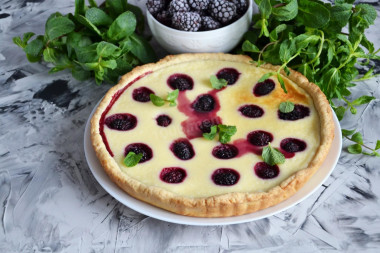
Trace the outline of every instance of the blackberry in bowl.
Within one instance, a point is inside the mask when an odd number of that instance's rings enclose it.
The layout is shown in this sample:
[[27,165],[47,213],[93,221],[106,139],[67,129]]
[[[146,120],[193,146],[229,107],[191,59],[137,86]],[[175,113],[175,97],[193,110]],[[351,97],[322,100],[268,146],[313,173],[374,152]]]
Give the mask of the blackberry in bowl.
[[240,41],[245,33],[249,28],[251,22],[253,9],[252,6],[252,0],[147,0],[147,16],[148,24],[154,37],[161,46],[171,53],[191,53],[214,52],[228,52],[234,48]]

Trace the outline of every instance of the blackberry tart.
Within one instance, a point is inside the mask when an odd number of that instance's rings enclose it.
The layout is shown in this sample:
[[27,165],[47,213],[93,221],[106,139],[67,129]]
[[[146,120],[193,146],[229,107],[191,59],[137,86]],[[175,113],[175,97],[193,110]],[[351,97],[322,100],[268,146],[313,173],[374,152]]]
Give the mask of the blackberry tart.
[[[121,188],[133,197],[169,211],[184,215],[202,217],[224,217],[246,214],[275,205],[291,196],[300,189],[317,170],[324,160],[330,148],[333,139],[334,127],[331,108],[324,95],[316,85],[310,82],[298,72],[292,71],[289,76],[282,75],[288,93],[285,93],[274,76],[262,82],[257,81],[266,73],[275,71],[279,68],[268,64],[256,67],[247,56],[223,54],[183,54],[174,56],[168,56],[157,63],[138,67],[122,77],[118,85],[109,90],[98,107],[91,121],[91,138],[96,154],[109,177]],[[209,140],[203,137],[203,133],[209,133],[214,125],[235,125],[237,130],[228,143],[220,143],[217,139]],[[285,163],[272,165],[264,163],[261,155],[263,148],[270,144],[285,155]],[[164,105],[160,107],[154,105],[150,99],[151,93],[162,98],[177,88],[179,93],[175,106]],[[139,155],[140,160],[135,166],[127,167],[123,162],[126,156],[132,152]],[[227,85],[220,89],[213,89],[209,81],[212,75],[226,80]],[[293,111],[286,113],[279,111],[279,105],[287,100],[295,104]]]

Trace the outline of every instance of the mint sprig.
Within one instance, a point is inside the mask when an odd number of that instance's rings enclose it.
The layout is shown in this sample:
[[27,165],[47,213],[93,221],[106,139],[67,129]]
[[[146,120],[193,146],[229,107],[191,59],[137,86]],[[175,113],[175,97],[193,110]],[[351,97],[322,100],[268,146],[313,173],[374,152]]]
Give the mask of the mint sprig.
[[281,164],[285,162],[285,157],[278,149],[274,148],[273,148],[269,142],[267,146],[263,148],[262,153],[262,157],[265,163],[266,163],[272,166],[277,164]]
[[150,98],[153,104],[159,107],[164,105],[166,103],[164,102],[169,102],[169,106],[175,106],[177,105],[176,100],[178,97],[179,93],[179,89],[177,89],[171,92],[168,92],[167,98],[165,99],[162,98],[154,94],[150,94]]
[[290,102],[291,101],[288,101],[280,103],[279,108],[280,112],[285,113],[289,113],[293,111],[294,109],[294,103]]
[[[337,0],[330,3],[320,0],[287,0],[283,1],[255,0],[260,12],[253,17],[254,23],[253,30],[248,32],[245,37],[246,39],[242,45],[242,50],[250,55],[258,66],[266,62],[275,65],[280,65],[278,71],[271,74],[277,74],[277,78],[285,92],[285,84],[283,78],[280,74],[283,69],[288,76],[291,68],[306,76],[310,82],[317,84],[326,96],[340,121],[348,110],[353,114],[357,113],[356,107],[368,103],[375,98],[367,94],[352,101],[350,89],[360,81],[369,79],[377,75],[372,67],[362,76],[358,71],[356,65],[368,65],[371,60],[380,60],[380,49],[375,49],[374,43],[368,40],[366,30],[375,23],[377,14],[375,8],[368,4],[354,4],[354,0]],[[350,148],[351,152],[361,153],[357,145],[356,149]],[[260,82],[268,78],[269,73],[260,78]]]
[[223,125],[219,124],[218,126],[219,132],[219,141],[224,144],[229,142],[230,141],[232,136],[237,132],[237,130],[236,126],[231,126]]
[[73,77],[82,81],[92,77],[98,85],[105,81],[113,84],[117,82],[120,76],[128,72],[138,65],[156,61],[156,57],[154,51],[145,38],[140,36],[144,25],[144,17],[142,12],[138,7],[121,0],[107,0],[99,8],[94,0],[89,0],[90,7],[86,5],[84,0],[75,0],[75,12],[66,15],[56,12],[47,19],[45,27],[45,34],[36,36],[30,32],[26,33],[21,37],[13,37],[13,42],[25,51],[27,59],[31,62],[37,62],[42,59],[54,65],[49,74],[67,69],[71,71]]
[[144,154],[140,153],[137,154],[131,151],[127,155],[124,159],[123,161],[124,165],[128,167],[132,167],[138,164],[141,159],[142,159],[143,155]]
[[210,80],[212,87],[212,88],[217,89],[222,89],[222,88],[227,86],[228,82],[224,79],[218,79],[215,75],[211,75],[213,76],[210,76]]
[[264,81],[271,77],[271,76],[275,74],[274,72],[269,72],[265,74],[258,80],[259,83]]
[[[354,130],[350,130],[342,129],[342,136],[351,141],[355,143],[355,144],[350,145],[347,147],[347,151],[352,154],[364,154],[364,155],[380,157],[380,152],[379,154],[380,146],[380,140],[377,140],[376,144],[374,148],[369,147],[363,143],[363,138],[361,133]],[[363,151],[363,147],[364,148],[370,151],[370,152]]]
[[203,137],[209,140],[213,140],[218,132],[219,132],[219,141],[224,144],[230,142],[231,138],[237,131],[237,130],[236,126],[229,126],[221,124],[217,125],[215,125],[210,128],[210,132],[208,133],[203,133]]
[[208,133],[203,133],[203,137],[209,140],[213,140],[215,137],[217,133],[217,125],[213,125],[212,127],[211,125],[210,132]]

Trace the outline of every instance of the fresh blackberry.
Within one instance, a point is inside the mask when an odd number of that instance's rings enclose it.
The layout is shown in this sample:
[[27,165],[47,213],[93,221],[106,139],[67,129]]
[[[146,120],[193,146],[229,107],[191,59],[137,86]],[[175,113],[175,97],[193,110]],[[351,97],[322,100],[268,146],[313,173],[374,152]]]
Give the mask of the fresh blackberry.
[[217,20],[223,24],[225,24],[229,22],[235,17],[237,13],[235,4],[226,0],[211,0],[211,2],[209,6],[209,11],[212,17]]
[[210,0],[188,0],[188,2],[191,8],[198,11],[205,10],[209,9],[208,8],[208,7]]
[[164,10],[160,12],[156,15],[156,19],[161,23],[167,26],[170,26],[171,24],[171,18],[172,16],[168,10]]
[[207,30],[205,31],[217,29],[221,27],[221,26],[220,22],[217,21],[212,18],[213,17],[207,16],[202,16],[202,26],[203,30]]
[[147,1],[146,5],[149,12],[153,15],[154,15],[161,11],[165,6],[165,0],[147,0]]
[[190,7],[187,1],[188,0],[172,0],[169,5],[169,12],[173,15],[177,12],[188,12],[190,11]]
[[201,17],[205,16],[209,16],[210,15],[207,9],[205,10],[194,10],[194,12],[198,13]]
[[237,11],[237,13],[241,15],[245,13],[248,8],[248,1],[246,0],[231,0],[231,2],[232,2],[236,5]]
[[175,12],[172,18],[172,24],[174,28],[185,31],[189,31],[194,32],[198,31],[201,25],[201,17],[198,13],[192,12]]

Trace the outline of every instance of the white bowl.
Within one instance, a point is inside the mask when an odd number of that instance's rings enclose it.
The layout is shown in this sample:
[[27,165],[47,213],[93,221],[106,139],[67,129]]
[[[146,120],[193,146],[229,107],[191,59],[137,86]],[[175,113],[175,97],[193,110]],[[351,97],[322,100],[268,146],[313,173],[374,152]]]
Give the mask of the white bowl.
[[147,9],[147,21],[153,35],[159,44],[169,52],[173,54],[182,53],[193,53],[216,52],[228,52],[234,48],[240,41],[245,33],[249,28],[252,18],[252,0],[249,0],[249,5],[248,9],[244,15],[233,23],[229,25],[215,30],[207,31],[191,32],[181,31],[164,25],[159,22],[152,16]]

